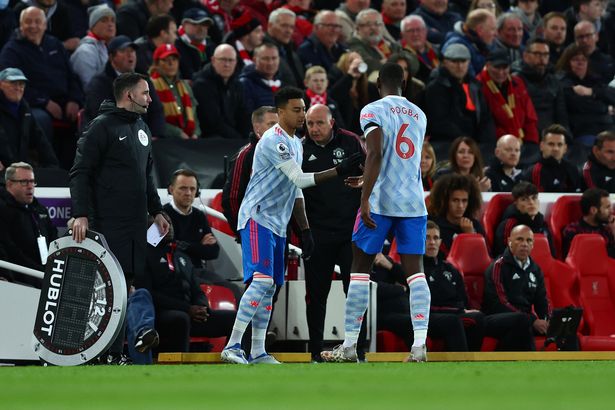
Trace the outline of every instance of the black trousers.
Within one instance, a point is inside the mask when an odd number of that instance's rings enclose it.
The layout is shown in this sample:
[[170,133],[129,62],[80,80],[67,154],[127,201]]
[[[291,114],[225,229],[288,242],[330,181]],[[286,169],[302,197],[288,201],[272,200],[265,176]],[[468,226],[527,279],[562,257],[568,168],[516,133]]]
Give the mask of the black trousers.
[[519,312],[507,312],[487,315],[485,319],[485,335],[500,339],[495,350],[500,351],[535,351],[536,349],[532,324],[532,319],[529,315]]
[[[345,294],[347,294],[350,278],[350,270],[352,259],[352,251],[350,238],[340,238],[323,232],[313,231],[315,249],[310,259],[305,262],[306,308],[306,314],[310,340],[307,348],[311,354],[318,357],[323,349],[323,340],[324,326],[327,306],[327,300],[331,287],[333,271],[336,264],[340,266],[340,271]],[[360,332],[357,349],[359,356],[363,356],[366,337],[366,323],[364,319]]]

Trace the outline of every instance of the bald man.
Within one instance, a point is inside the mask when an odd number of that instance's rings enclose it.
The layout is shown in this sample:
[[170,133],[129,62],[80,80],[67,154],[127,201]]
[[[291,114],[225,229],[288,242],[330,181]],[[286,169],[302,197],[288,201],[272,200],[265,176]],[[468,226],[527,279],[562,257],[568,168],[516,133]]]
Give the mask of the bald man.
[[[350,266],[352,259],[351,236],[360,200],[361,190],[348,188],[340,178],[314,187],[303,190],[307,216],[313,235],[316,247],[310,259],[305,261],[306,301],[307,320],[310,336],[309,349],[313,361],[322,361],[320,353],[323,349],[323,337],[327,298],[331,285],[331,275],[336,264],[340,266],[345,291],[347,291],[350,277]],[[306,112],[306,124],[309,138],[304,139],[303,172],[318,172],[336,165],[356,152],[362,152],[363,148],[359,137],[352,132],[336,127],[329,108],[322,104],[315,104]],[[362,357],[360,347],[358,353]]]
[[534,242],[534,235],[531,229],[525,225],[519,225],[512,229],[508,239],[508,245],[503,255],[494,261],[485,272],[485,281],[483,307],[483,312],[487,314],[486,323],[486,334],[501,339],[496,350],[513,351],[527,351],[536,350],[533,335],[546,335],[551,308],[547,295],[543,274],[540,268],[530,257]]
[[515,184],[519,181],[522,170],[517,168],[520,159],[521,151],[521,140],[512,134],[507,134],[498,139],[495,150],[495,155],[485,174],[491,181],[491,188],[493,192],[510,192]]

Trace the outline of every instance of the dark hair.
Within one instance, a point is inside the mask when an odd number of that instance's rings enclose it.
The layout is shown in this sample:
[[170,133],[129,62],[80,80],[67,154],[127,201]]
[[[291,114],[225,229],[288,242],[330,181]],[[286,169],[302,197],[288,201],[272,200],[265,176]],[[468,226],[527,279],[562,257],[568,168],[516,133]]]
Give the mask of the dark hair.
[[525,48],[526,52],[533,44],[543,44],[549,46],[549,44],[544,38],[538,37],[531,37],[526,43]]
[[468,192],[468,205],[463,216],[472,217],[477,217],[482,205],[482,195],[478,183],[474,177],[453,173],[443,175],[437,179],[432,188],[430,194],[430,198],[428,210],[431,217],[445,217],[448,211],[448,206],[450,195],[455,191],[460,190]]
[[379,80],[381,85],[388,88],[396,89],[401,88],[404,81],[404,74],[403,70],[399,64],[391,62],[385,62],[379,71]]
[[[556,64],[556,71],[562,71],[569,74],[572,73],[570,66],[570,61],[576,56],[581,55],[587,58],[584,52],[575,42],[566,47]],[[589,74],[589,67],[588,72]]]
[[592,207],[600,208],[601,204],[601,199],[605,197],[609,198],[609,192],[603,189],[599,188],[591,188],[583,192],[580,203],[582,212],[584,216],[589,214],[591,206]]
[[564,126],[560,124],[554,123],[543,129],[541,137],[541,141],[544,141],[547,134],[559,134],[564,135],[565,139],[568,135],[568,131]]
[[284,108],[290,100],[295,99],[303,99],[303,91],[296,87],[288,86],[280,89],[274,94],[275,106],[277,108]]
[[169,183],[169,185],[174,185],[176,181],[179,176],[192,177],[194,177],[197,183],[197,190],[199,182],[197,174],[193,171],[194,170],[182,168],[177,170],[172,174],[171,179]]
[[251,121],[252,123],[257,122],[257,123],[262,122],[266,113],[270,113],[277,114],[277,111],[275,107],[269,106],[261,106],[254,110],[251,115]]
[[511,192],[514,200],[524,197],[530,197],[536,195],[538,195],[538,191],[537,187],[533,184],[529,182],[525,181],[519,181],[513,188]]
[[610,131],[606,130],[608,131],[603,131],[598,134],[594,144],[599,150],[603,147],[605,141],[615,141],[615,133],[614,131]]
[[572,6],[575,13],[578,13],[580,10],[580,6],[584,4],[588,4],[593,0],[573,0],[572,2]]
[[460,136],[455,139],[452,143],[450,148],[449,155],[450,166],[452,171],[459,173],[459,169],[456,160],[456,153],[461,143],[464,143],[469,146],[474,156],[474,162],[470,170],[470,174],[478,178],[483,178],[484,176],[482,155],[478,146],[478,145],[473,138],[465,136]]
[[440,229],[438,225],[434,221],[430,220],[427,221],[426,229],[428,230],[432,229],[436,229],[436,230],[440,231]]
[[169,26],[171,22],[175,22],[174,18],[170,15],[166,14],[157,15],[150,17],[146,25],[145,29],[145,33],[148,38],[155,38],[159,36],[160,32],[168,30]]
[[122,98],[123,93],[127,90],[130,90],[136,86],[141,80],[147,81],[148,77],[144,75],[139,73],[130,72],[120,74],[113,82],[113,92],[115,100],[119,102]]

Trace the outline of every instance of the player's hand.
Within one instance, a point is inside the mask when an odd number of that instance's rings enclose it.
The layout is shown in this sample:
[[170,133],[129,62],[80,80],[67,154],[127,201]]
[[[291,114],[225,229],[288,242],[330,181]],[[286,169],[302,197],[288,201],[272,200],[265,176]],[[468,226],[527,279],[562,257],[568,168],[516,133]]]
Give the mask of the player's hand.
[[375,222],[371,217],[370,212],[370,208],[369,203],[370,202],[366,201],[365,202],[361,204],[360,212],[361,218],[366,227],[370,229],[375,229],[377,226]]
[[343,177],[351,175],[356,172],[358,172],[358,166],[364,162],[364,154],[361,152],[356,152],[336,166],[335,168],[337,172],[338,176]]
[[153,222],[157,225],[160,232],[163,236],[166,236],[169,231],[170,227],[170,226],[169,222],[165,219],[162,213],[158,213],[155,217]]
[[460,225],[459,225],[462,232],[463,233],[474,233],[474,227],[472,222],[469,218],[463,217],[462,217],[460,221]]
[[212,233],[209,233],[202,237],[201,244],[204,245],[213,245],[217,243],[217,239],[215,237]]
[[363,176],[361,175],[359,176],[353,176],[347,177],[344,181],[345,185],[352,188],[361,188],[363,185]]
[[538,319],[534,321],[533,326],[534,330],[539,334],[543,334],[543,335],[547,333],[548,326],[548,322],[546,320]]
[[314,252],[315,247],[315,243],[310,229],[308,228],[301,231],[302,253],[302,258],[305,260],[309,260]]
[[89,225],[87,217],[76,217],[72,225],[72,237],[77,243],[81,243],[85,239],[87,230]]

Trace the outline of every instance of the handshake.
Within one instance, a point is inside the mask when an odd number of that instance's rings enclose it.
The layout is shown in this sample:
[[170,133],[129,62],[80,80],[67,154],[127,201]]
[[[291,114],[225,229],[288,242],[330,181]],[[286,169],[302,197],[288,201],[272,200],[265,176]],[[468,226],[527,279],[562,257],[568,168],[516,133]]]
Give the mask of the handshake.
[[337,172],[338,176],[343,177],[354,175],[358,175],[362,174],[362,167],[365,161],[365,153],[362,151],[353,154],[335,167]]

